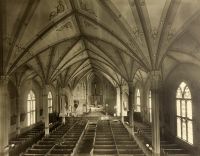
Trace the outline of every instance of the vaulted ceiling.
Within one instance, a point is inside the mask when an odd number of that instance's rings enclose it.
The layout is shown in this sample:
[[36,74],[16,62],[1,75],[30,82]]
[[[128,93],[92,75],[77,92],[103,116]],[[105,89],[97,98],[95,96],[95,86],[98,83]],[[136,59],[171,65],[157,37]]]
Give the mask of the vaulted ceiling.
[[3,26],[4,34],[4,48],[3,59],[4,75],[14,74],[19,71],[23,73],[27,70],[30,74],[23,74],[29,77],[32,76],[40,80],[44,83],[49,83],[58,80],[64,85],[77,82],[89,74],[94,73],[102,74],[108,79],[113,82],[119,84],[125,81],[132,81],[133,79],[143,81],[145,74],[152,70],[162,70],[164,77],[179,63],[192,63],[200,65],[200,32],[199,28],[200,22],[200,0],[100,0],[8,0],[4,3],[5,11],[3,15],[7,22]]

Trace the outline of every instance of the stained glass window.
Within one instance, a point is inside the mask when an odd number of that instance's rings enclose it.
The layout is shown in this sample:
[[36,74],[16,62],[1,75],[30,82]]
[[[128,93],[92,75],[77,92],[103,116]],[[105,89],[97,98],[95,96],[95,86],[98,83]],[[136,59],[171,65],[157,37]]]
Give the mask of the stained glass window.
[[140,95],[140,91],[141,90],[137,89],[136,98],[136,104],[135,111],[137,112],[141,112],[141,106]]
[[176,93],[176,108],[177,126],[177,137],[178,137],[183,140],[191,144],[193,144],[193,128],[192,111],[192,100],[191,93],[189,88],[185,82],[182,82],[179,86]]
[[35,122],[36,114],[35,116],[36,112],[35,97],[35,95],[32,90],[31,90],[28,95],[27,100],[27,125],[29,126],[35,123]]
[[51,113],[53,112],[52,105],[52,93],[50,91],[48,94],[48,112]]

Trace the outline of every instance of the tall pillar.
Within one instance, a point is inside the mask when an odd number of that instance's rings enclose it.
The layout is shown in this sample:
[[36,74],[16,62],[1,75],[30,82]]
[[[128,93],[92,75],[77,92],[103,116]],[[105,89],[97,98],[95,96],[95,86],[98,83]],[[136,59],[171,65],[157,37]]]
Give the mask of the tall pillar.
[[86,78],[86,87],[85,85],[86,89],[86,114],[88,111],[88,82]]
[[128,100],[129,110],[128,115],[129,119],[129,123],[132,128],[134,128],[134,124],[133,113],[134,113],[133,108],[133,104],[134,98],[133,100],[135,89],[133,85],[133,84],[132,80],[131,82],[128,82],[129,92]]
[[48,85],[44,85],[43,90],[43,117],[45,125],[45,135],[49,135],[49,118],[48,103],[48,90],[49,86]]
[[8,149],[9,131],[9,124],[10,124],[9,120],[10,116],[9,105],[9,97],[7,88],[8,84],[8,77],[4,76],[0,76],[0,155],[3,156],[8,156]]
[[152,71],[151,74],[151,78],[152,86],[151,84],[152,101],[152,141],[153,155],[156,156],[160,156],[160,127],[159,110],[159,95],[160,79],[160,71]]
[[120,110],[121,112],[120,105],[120,88],[118,87],[116,87],[117,94],[116,99],[116,106],[115,107],[116,115],[118,116],[122,115],[121,114]]
[[123,97],[122,99],[123,95],[123,89],[121,85],[120,86],[120,113],[121,121],[124,122],[123,109]]
[[66,106],[65,101],[65,89],[63,88],[61,88],[61,111],[60,109],[62,118],[62,123],[65,124],[65,115],[66,113],[65,104]]
[[60,99],[59,94],[59,92],[57,88],[56,91],[56,109],[55,109],[58,114],[60,112],[59,109],[60,102],[59,97]]
[[62,110],[61,112],[62,108],[62,98],[61,100],[62,96],[62,90],[59,86],[58,95],[59,93],[59,99],[58,97],[59,103],[59,107],[58,105],[59,109],[59,113],[60,115],[59,116],[63,115],[62,114]]
[[146,100],[148,99],[147,96],[147,92],[144,88],[143,86],[141,93],[141,106],[142,110],[141,108],[142,116],[143,123],[144,122],[146,122],[147,118],[147,105],[146,105],[148,101]]
[[20,86],[18,86],[17,89],[16,103],[16,107],[17,119],[16,125],[17,135],[20,135],[21,131],[21,127],[20,123],[21,125],[20,120],[20,107],[21,103],[20,96]]

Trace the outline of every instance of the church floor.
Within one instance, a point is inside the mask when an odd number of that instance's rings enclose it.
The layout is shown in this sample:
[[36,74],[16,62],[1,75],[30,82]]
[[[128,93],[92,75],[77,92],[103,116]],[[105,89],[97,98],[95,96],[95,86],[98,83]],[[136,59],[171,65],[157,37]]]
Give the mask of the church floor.
[[[114,117],[107,115],[103,112],[99,111],[94,111],[89,113],[83,117],[67,117],[65,125],[61,124],[47,136],[40,137],[37,142],[33,143],[30,148],[26,148],[25,152],[20,156],[46,156],[44,155],[53,156],[63,156],[61,155],[70,156],[133,156],[147,156],[151,155],[151,153],[146,146],[141,144],[146,142],[150,145],[152,136],[151,132],[151,128],[143,123],[135,122],[135,135],[133,135],[133,130],[128,124],[124,124],[120,121],[118,117]],[[191,156],[187,151],[176,144],[161,139],[161,148],[168,152],[175,152],[179,154],[186,154],[187,156]],[[15,155],[14,153],[10,156],[16,156],[19,154]],[[34,132],[30,131],[31,135]],[[25,137],[24,135],[21,137]]]
[[99,111],[92,111],[94,112],[90,112],[90,113],[85,116],[87,117],[105,117],[106,116],[103,112]]
[[[42,138],[25,151],[21,156],[31,156],[35,155],[46,156],[44,155],[53,156],[60,156],[64,155],[69,156],[67,155],[74,156],[89,156],[93,155],[94,156],[145,156],[145,155],[131,135],[129,135],[128,131],[120,121],[112,118],[106,115],[102,112],[92,112],[86,115],[85,117],[71,118],[73,121],[73,123],[68,122],[64,125],[59,126],[58,128],[47,136]],[[71,120],[68,117],[67,120]]]

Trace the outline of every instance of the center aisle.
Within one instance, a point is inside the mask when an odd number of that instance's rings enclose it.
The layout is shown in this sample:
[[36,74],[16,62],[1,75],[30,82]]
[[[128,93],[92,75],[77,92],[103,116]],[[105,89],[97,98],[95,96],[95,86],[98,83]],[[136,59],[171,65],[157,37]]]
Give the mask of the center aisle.
[[95,156],[102,155],[112,155],[117,156],[117,151],[115,143],[111,129],[110,125],[109,120],[101,120],[103,121],[98,121],[97,126],[96,137],[95,139],[94,152],[93,152]]
[[103,121],[98,121],[97,126],[96,135],[93,152],[94,156],[145,156],[145,155],[136,142],[128,132],[124,126],[120,121],[116,120],[101,120]]
[[131,135],[130,136],[127,130],[121,122],[116,120],[117,121],[110,121],[111,126],[115,140],[118,152],[119,155],[122,156],[145,156],[145,155]]

